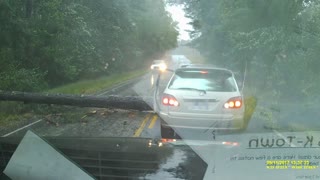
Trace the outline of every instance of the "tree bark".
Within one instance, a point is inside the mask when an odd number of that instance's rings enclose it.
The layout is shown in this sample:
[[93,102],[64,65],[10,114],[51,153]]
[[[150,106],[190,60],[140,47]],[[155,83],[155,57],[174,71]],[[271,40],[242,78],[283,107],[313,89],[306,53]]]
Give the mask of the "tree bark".
[[106,108],[123,109],[143,111],[152,110],[152,109],[145,101],[152,102],[152,97],[144,99],[140,97],[135,97],[109,96],[102,96],[104,97],[96,96],[73,95],[61,94],[47,94],[33,93],[19,92],[13,91],[15,92],[10,92],[0,91],[0,101],[18,101],[28,103],[49,104],[66,105],[82,107],[91,107]]

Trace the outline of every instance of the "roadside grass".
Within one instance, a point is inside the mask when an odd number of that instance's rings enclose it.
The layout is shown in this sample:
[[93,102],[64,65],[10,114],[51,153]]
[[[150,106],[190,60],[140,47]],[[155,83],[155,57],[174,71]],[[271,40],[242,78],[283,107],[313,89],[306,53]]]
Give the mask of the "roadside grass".
[[[55,117],[61,117],[62,121],[60,122],[68,122],[79,121],[85,113],[85,108],[65,106],[54,105],[36,104],[26,104],[22,102],[8,102],[4,101],[0,103],[0,126],[9,126],[18,123],[23,120],[28,119],[35,115],[43,116],[50,124],[51,119],[58,119]],[[85,80],[66,85],[56,88],[45,91],[47,93],[75,94],[93,94],[107,89],[131,79],[137,78],[148,72],[144,69],[141,69],[125,73],[116,74],[106,77],[99,78],[94,80]]]
[[1,119],[0,123],[0,127],[10,125],[16,123],[18,121],[23,120],[21,119],[31,118],[32,116],[32,114],[30,113],[26,113],[24,114],[19,115],[11,114],[0,114],[0,119]]
[[107,77],[103,77],[98,79],[92,80],[85,80],[55,88],[48,91],[46,92],[50,93],[54,93],[75,94],[91,94],[104,90],[128,80],[136,78],[143,75],[147,73],[147,70],[138,70],[127,73],[117,74],[115,74]]
[[[315,126],[303,124],[304,123],[291,122],[286,125],[279,122],[279,118],[276,118],[282,115],[282,117],[286,114],[285,110],[287,109],[291,109],[292,107],[296,106],[296,104],[289,101],[288,102],[281,100],[279,100],[279,94],[275,92],[261,92],[261,90],[259,95],[260,99],[271,100],[268,104],[261,107],[260,105],[259,110],[260,113],[257,115],[260,121],[264,122],[264,128],[268,130],[273,130],[281,132],[299,132],[320,131],[319,126]],[[301,101],[299,102],[301,106],[308,109],[317,107],[316,102],[312,102],[308,101],[302,102]]]
[[245,98],[245,107],[244,124],[245,129],[248,125],[254,112],[256,108],[257,103],[257,99],[253,96],[252,96]]
[[249,96],[244,99],[245,112],[244,117],[244,122],[242,125],[240,122],[236,122],[234,123],[234,127],[239,128],[242,130],[245,130],[247,127],[256,108],[257,103],[257,99],[253,96]]
[[5,102],[0,102],[0,126],[4,126],[12,124],[23,119],[32,117],[32,114],[39,109],[40,105],[34,104],[26,104],[22,102],[7,102],[3,101]]

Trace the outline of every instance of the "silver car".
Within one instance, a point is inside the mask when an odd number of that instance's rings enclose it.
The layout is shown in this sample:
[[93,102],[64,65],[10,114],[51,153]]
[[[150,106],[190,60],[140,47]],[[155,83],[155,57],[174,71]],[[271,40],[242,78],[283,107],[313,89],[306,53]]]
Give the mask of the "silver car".
[[185,65],[173,71],[174,72],[162,95],[159,96],[157,100],[156,111],[162,119],[161,127],[180,128],[214,129],[238,129],[243,126],[244,110],[244,106],[243,97],[238,87],[232,71],[226,69],[211,67],[204,65]]

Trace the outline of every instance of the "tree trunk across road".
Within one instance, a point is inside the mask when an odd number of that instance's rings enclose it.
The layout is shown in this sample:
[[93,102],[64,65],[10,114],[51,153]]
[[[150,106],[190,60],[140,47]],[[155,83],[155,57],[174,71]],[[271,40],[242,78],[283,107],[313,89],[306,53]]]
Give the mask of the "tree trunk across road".
[[108,108],[123,109],[143,111],[152,110],[152,108],[144,101],[147,100],[140,97],[131,96],[133,97],[111,96],[106,96],[102,97],[96,96],[72,95],[62,94],[46,94],[36,93],[18,92],[14,91],[12,92],[0,91],[0,101],[18,101],[26,103],[50,104],[65,105],[75,106],[82,107],[89,107]]

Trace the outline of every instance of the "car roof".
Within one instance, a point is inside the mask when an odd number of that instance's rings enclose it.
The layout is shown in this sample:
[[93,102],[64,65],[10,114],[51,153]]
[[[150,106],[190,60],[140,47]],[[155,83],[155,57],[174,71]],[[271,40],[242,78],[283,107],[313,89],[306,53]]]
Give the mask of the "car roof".
[[176,71],[186,70],[184,69],[200,69],[198,70],[202,69],[201,70],[205,69],[216,70],[224,70],[229,72],[233,74],[234,74],[231,70],[224,68],[220,68],[214,65],[210,64],[183,64],[185,65],[181,65],[178,69],[177,67]]

